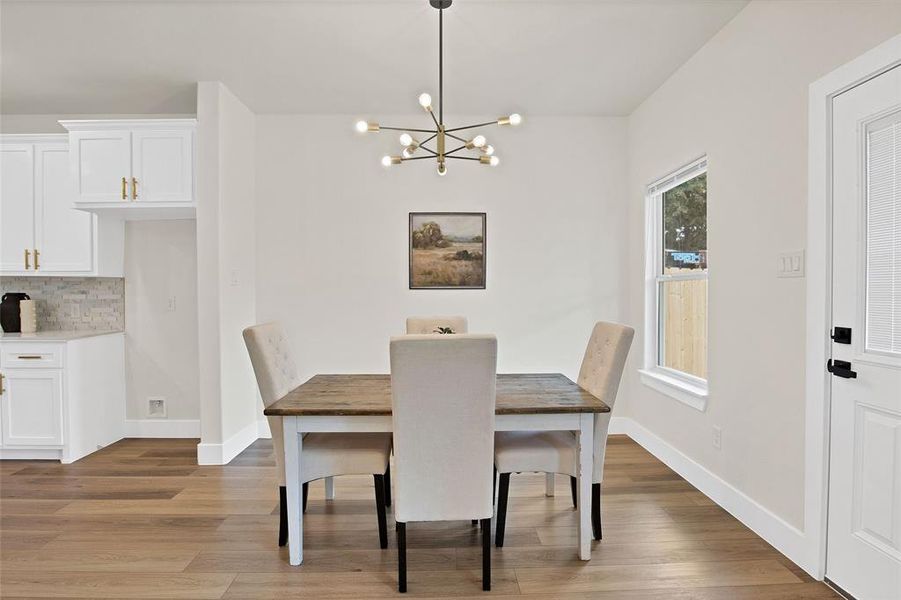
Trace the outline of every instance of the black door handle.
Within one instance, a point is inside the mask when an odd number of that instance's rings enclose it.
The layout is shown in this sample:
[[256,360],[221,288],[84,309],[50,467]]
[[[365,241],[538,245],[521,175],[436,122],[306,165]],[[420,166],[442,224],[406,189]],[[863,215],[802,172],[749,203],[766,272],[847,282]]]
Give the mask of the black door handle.
[[848,361],[836,360],[829,359],[827,363],[827,371],[834,375],[834,376],[851,379],[857,378],[857,372],[851,369],[852,364]]

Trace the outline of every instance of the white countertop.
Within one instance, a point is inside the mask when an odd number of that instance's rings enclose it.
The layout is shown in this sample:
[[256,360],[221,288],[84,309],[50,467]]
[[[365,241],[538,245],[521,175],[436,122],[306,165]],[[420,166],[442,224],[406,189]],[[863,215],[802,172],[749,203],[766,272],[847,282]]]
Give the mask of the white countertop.
[[33,333],[9,333],[3,332],[0,336],[0,341],[5,342],[63,342],[91,337],[124,333],[120,330],[111,330],[107,331],[40,331]]

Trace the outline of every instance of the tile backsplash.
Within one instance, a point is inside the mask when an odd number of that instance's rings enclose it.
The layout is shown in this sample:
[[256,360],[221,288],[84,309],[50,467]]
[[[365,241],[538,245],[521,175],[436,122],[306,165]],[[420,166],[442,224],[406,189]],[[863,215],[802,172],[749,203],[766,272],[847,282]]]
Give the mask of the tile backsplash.
[[35,301],[37,316],[38,331],[83,330],[124,330],[125,301],[124,278],[60,277],[4,277],[0,278],[0,295],[10,292],[25,292]]

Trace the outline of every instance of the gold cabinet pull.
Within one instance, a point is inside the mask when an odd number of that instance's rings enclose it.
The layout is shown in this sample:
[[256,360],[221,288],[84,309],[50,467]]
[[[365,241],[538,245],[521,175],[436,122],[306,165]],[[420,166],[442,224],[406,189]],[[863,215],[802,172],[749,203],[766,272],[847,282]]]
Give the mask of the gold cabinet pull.
[[122,177],[121,184],[121,196],[122,200],[127,200],[127,179],[124,177]]
[[138,199],[137,186],[137,181],[135,177],[132,177],[132,200],[136,200]]
[[39,264],[39,259],[40,253],[38,249],[34,249],[34,270],[38,270],[40,265]]
[[30,267],[30,250],[25,248],[24,252],[24,256],[25,270],[28,270]]
[[0,395],[2,395],[5,393],[5,389],[3,385],[4,377],[2,373],[0,373]]

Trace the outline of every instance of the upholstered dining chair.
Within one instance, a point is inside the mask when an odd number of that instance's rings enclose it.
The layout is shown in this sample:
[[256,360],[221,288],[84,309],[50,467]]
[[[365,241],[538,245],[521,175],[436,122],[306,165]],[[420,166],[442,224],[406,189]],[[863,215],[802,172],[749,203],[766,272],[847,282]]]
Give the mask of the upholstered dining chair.
[[468,322],[466,317],[462,316],[415,316],[406,318],[406,334],[428,334],[439,333],[438,328],[447,328],[456,334],[463,334],[468,333]]
[[[497,547],[503,546],[510,477],[511,473],[531,472],[558,473],[569,475],[573,482],[577,473],[578,452],[576,435],[571,432],[499,432],[495,434],[495,464],[499,473],[498,506],[495,538]],[[614,323],[598,322],[594,327],[585,352],[577,382],[581,387],[613,408],[626,359],[634,336],[634,328]],[[602,536],[600,502],[606,444],[611,413],[595,414],[592,485],[592,526],[594,538],[599,541]]]
[[391,382],[395,465],[395,487],[394,510],[397,527],[399,592],[406,592],[406,525],[411,522],[480,519],[483,559],[483,590],[490,590],[490,553],[491,519],[493,511],[491,475],[493,471],[497,344],[495,336],[464,334],[451,336],[437,334],[394,337],[390,343]]
[[[301,470],[303,511],[307,510],[308,482],[329,477],[356,474],[373,474],[377,514],[381,549],[387,548],[386,507],[390,502],[386,497],[386,485],[385,480],[391,448],[391,433],[309,433],[304,435]],[[272,322],[246,328],[243,333],[264,405],[268,407],[302,383],[281,324]],[[280,513],[279,546],[285,546],[288,540],[286,488],[285,484],[283,427],[281,417],[267,417],[271,431],[279,478]]]

